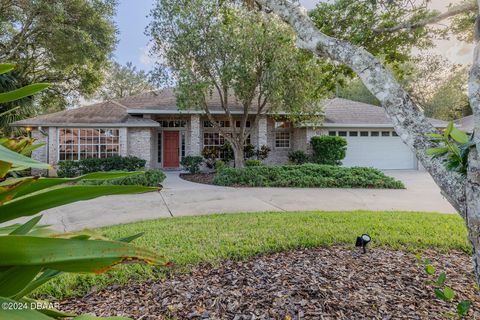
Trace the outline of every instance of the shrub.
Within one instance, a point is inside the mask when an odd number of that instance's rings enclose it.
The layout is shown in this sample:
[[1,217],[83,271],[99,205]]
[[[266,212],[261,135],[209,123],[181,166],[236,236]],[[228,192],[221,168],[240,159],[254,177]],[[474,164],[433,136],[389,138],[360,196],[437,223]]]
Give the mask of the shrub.
[[256,151],[256,155],[258,160],[264,160],[268,157],[270,152],[271,152],[271,148],[270,147],[266,145],[263,145]]
[[79,184],[86,185],[133,185],[144,186],[157,187],[166,177],[162,171],[158,169],[154,169],[143,172],[139,172],[138,174],[134,174],[119,178],[104,180],[85,180],[80,182]]
[[341,160],[345,159],[346,153],[347,143],[346,139],[342,137],[328,136],[316,136],[312,137],[310,142],[312,146],[314,155],[314,162],[319,164],[334,165],[341,165]]
[[310,187],[333,188],[380,188],[399,189],[404,187],[403,183],[391,177],[386,176],[384,173],[376,169],[359,167],[349,168],[329,165],[307,164],[301,165],[269,166],[260,166],[241,168],[227,168],[214,177],[213,183],[217,185],[230,186],[271,187]]
[[198,173],[200,170],[200,165],[203,161],[203,158],[199,156],[187,156],[183,158],[180,164],[192,174]]
[[244,157],[247,159],[253,158],[256,155],[255,146],[251,144],[249,144],[244,147]]
[[221,160],[217,160],[215,163],[215,169],[217,173],[219,173],[223,171],[226,167],[226,163],[225,162]]
[[230,145],[231,144],[227,142],[219,148],[220,152],[222,152],[223,156],[222,160],[223,159],[226,162],[232,161],[234,158],[234,152],[232,146]]
[[300,150],[295,150],[297,151],[290,151],[288,154],[288,158],[290,162],[294,164],[299,165],[306,163],[309,161],[309,157],[304,151]]
[[209,147],[204,147],[202,151],[202,156],[204,157],[205,161],[206,164],[208,168],[214,168],[216,161],[216,160],[218,157],[219,153],[217,149],[207,148]]
[[89,158],[76,161],[67,160],[58,162],[58,168],[57,175],[60,177],[74,177],[89,173],[97,172],[118,171],[138,171],[144,168],[147,160],[132,156],[125,157],[117,156],[113,156],[108,158]]
[[246,160],[245,163],[246,167],[249,167],[262,166],[262,162],[260,160],[256,160],[250,159],[248,160]]

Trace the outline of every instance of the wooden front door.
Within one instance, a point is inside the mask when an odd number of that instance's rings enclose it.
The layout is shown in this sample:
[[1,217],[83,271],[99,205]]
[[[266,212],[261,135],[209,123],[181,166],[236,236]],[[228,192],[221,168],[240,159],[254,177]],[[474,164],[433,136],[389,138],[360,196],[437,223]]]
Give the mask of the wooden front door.
[[163,167],[168,168],[175,168],[179,167],[179,131],[163,131],[164,142],[163,149],[163,158],[164,160]]

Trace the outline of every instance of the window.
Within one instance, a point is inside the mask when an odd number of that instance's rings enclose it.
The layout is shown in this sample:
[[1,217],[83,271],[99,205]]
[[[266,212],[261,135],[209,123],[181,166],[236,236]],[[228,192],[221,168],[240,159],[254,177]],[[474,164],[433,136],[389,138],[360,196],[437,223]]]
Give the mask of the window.
[[[230,127],[230,121],[226,121],[222,120],[221,121],[217,121],[217,124],[221,127]],[[205,128],[209,128],[213,127],[213,126],[212,122],[208,121],[204,121],[204,126]]]
[[58,131],[58,140],[59,160],[78,160],[88,158],[105,158],[120,154],[119,133],[119,129],[80,128],[60,128]]
[[186,121],[184,120],[161,120],[163,121],[159,121],[161,127],[166,128],[187,127],[186,126]]
[[185,157],[186,153],[186,133],[187,132],[184,131],[180,132],[181,136],[181,153],[180,155],[181,159]]
[[347,136],[347,132],[345,131],[338,131],[338,136],[344,137]]
[[370,136],[374,137],[378,137],[379,136],[379,132],[377,131],[372,131]]
[[367,131],[360,131],[360,136],[364,137],[368,137],[369,136],[369,132]]
[[358,136],[358,132],[356,131],[350,131],[349,134],[349,136],[353,137],[357,137]]
[[336,131],[330,131],[328,132],[329,136],[336,136]]
[[390,135],[390,131],[382,131],[381,135],[383,136],[381,137],[389,137]]
[[278,148],[290,148],[290,132],[283,132],[279,131],[281,132],[276,132],[275,137],[275,147]]
[[[238,129],[240,127],[241,123],[242,122],[238,120],[236,122],[235,120],[235,125]],[[251,124],[249,120],[246,121],[246,126],[247,128],[251,126]]]
[[[205,132],[203,136],[204,140],[203,141],[203,145],[204,149],[212,150],[217,150],[219,159],[224,159],[225,157],[225,151],[220,150],[223,145],[227,142],[223,136],[218,133],[214,132]],[[249,134],[245,140],[245,145],[251,144],[251,138]],[[184,148],[184,146],[182,145],[182,148]],[[183,140],[182,139],[182,143],[183,144]]]
[[275,121],[275,129],[285,129],[290,128],[290,123],[289,123],[285,121]]
[[398,137],[398,134],[394,131],[392,131],[392,136],[394,137]]
[[157,137],[158,140],[157,143],[158,148],[157,153],[157,162],[160,163],[162,162],[162,133],[160,132],[158,132]]

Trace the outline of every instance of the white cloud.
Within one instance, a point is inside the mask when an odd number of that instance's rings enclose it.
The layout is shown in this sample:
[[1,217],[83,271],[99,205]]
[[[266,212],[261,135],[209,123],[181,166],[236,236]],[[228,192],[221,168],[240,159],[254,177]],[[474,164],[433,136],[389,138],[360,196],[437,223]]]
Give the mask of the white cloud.
[[138,59],[140,63],[144,68],[145,69],[152,69],[154,65],[155,61],[155,59],[150,55],[151,47],[152,49],[152,44],[150,41],[146,46],[139,48],[140,53]]

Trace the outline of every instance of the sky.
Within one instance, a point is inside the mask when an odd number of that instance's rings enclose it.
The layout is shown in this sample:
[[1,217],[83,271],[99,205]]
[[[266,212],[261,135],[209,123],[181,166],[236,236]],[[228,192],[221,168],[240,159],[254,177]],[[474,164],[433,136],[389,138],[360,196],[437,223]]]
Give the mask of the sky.
[[[148,45],[149,39],[145,34],[145,30],[150,20],[148,16],[156,0],[120,0],[115,21],[119,30],[119,41],[116,49],[114,53],[114,59],[121,64],[128,62],[132,62],[138,69],[142,69],[148,71],[152,69],[154,60],[148,54],[149,49]],[[463,64],[470,63],[472,56],[473,48],[471,45],[454,40],[442,40],[436,42],[437,47],[434,51],[443,55],[454,62]],[[432,0],[432,7],[443,12],[450,1],[439,0]],[[312,9],[319,0],[299,0],[307,9]]]

